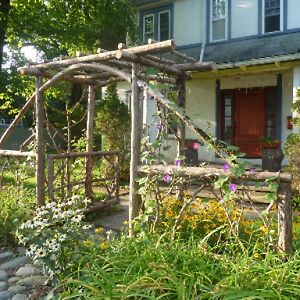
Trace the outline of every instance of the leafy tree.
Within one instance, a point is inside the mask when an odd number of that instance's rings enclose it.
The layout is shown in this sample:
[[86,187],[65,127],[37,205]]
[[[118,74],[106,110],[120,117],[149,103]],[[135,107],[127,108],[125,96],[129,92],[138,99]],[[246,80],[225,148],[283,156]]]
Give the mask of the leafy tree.
[[[129,0],[9,0],[0,0],[3,2],[11,2],[7,5],[1,6],[1,14],[3,21],[7,26],[2,27],[2,36],[6,35],[6,41],[12,45],[33,44],[41,50],[45,52],[48,58],[56,56],[60,53],[68,53],[73,54],[76,50],[87,51],[93,51],[99,47],[111,49],[116,47],[116,43],[125,41],[127,32],[133,39],[135,32],[135,22],[136,18],[134,9]],[[4,43],[0,40],[0,46],[3,50]]]

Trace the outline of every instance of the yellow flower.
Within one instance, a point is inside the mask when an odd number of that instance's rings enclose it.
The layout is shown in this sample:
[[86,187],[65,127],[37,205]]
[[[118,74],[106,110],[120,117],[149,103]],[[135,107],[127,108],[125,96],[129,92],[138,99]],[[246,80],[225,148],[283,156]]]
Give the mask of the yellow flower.
[[258,253],[254,253],[253,257],[256,259],[260,259],[261,255]]
[[99,234],[103,233],[104,229],[101,227],[99,227],[95,229],[95,233]]
[[263,226],[261,229],[261,231],[265,234],[267,234],[269,232],[269,228],[267,226]]
[[109,248],[109,242],[107,241],[103,242],[100,244],[101,249],[106,250]]

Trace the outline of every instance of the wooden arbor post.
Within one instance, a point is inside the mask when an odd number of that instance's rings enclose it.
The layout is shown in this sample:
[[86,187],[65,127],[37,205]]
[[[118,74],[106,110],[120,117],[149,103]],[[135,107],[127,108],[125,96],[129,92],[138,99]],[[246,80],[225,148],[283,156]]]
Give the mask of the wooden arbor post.
[[[88,154],[94,151],[93,150],[94,125],[95,103],[95,88],[91,86],[89,86],[88,95],[88,99],[87,120],[87,128],[86,132],[87,144],[86,150]],[[93,195],[92,182],[92,177],[93,161],[92,156],[88,155],[86,161],[86,172],[85,189],[86,197],[90,199],[92,199]]]
[[136,181],[138,173],[138,167],[140,160],[140,149],[141,131],[139,103],[140,99],[140,93],[141,91],[137,83],[138,79],[137,75],[139,70],[139,65],[132,63],[132,87],[131,110],[131,147],[130,170],[130,183],[129,206],[129,235],[133,237],[134,231],[133,221],[138,215],[141,202],[140,197],[138,194],[138,185]]
[[36,130],[37,152],[36,177],[37,185],[36,189],[37,201],[39,206],[45,205],[45,193],[44,195],[45,189],[45,152],[44,129],[44,119],[45,121],[44,112],[44,101],[43,92],[39,91],[39,90],[42,85],[42,77],[36,77],[36,95],[35,99],[36,117]]
[[[183,76],[179,76],[181,77],[178,77],[176,83],[177,83],[178,95],[178,105],[180,108],[184,108],[185,106],[186,92],[185,78]],[[181,119],[179,121],[177,131],[178,140],[177,143],[177,156],[180,156],[184,155],[184,148],[185,130],[185,126]]]
[[291,186],[291,182],[285,182],[281,181],[279,186],[278,197],[278,242],[279,250],[285,253],[291,253],[292,251],[292,207]]

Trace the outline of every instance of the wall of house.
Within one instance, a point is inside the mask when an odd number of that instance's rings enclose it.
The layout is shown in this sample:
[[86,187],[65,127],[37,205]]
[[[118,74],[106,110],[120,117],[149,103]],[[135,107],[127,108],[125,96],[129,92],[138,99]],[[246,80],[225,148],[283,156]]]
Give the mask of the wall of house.
[[203,32],[202,28],[203,20],[203,1],[195,0],[179,0],[174,2],[174,38],[178,46],[185,45],[193,44],[202,42],[203,38]]
[[258,1],[248,0],[249,1],[241,0],[231,0],[231,38],[235,38],[247,36],[254,35],[258,33]]
[[300,27],[300,20],[299,16],[300,8],[300,1],[298,0],[285,0],[283,1],[287,1],[287,5],[288,9],[287,14],[287,29],[291,29],[298,28]]

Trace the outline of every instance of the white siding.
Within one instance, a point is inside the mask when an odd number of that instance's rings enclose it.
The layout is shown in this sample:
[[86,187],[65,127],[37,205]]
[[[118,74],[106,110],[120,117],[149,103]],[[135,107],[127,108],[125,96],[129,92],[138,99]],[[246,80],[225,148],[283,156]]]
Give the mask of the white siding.
[[288,29],[300,28],[300,1],[298,0],[285,0],[288,1],[288,8],[287,25]]
[[203,32],[202,27],[204,23],[203,20],[203,6],[202,1],[198,0],[179,0],[174,2],[174,36],[177,45],[185,45],[198,43],[202,42],[203,38]]
[[258,32],[258,0],[232,0],[232,4],[231,19],[232,20],[231,27],[231,32],[232,38],[236,38],[245,36],[256,35]]

